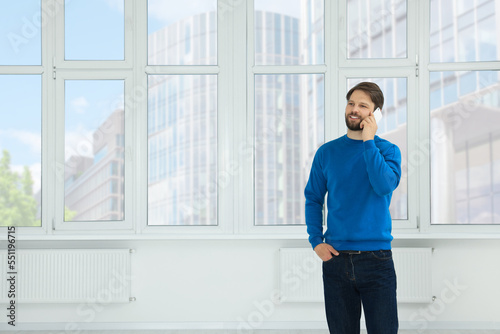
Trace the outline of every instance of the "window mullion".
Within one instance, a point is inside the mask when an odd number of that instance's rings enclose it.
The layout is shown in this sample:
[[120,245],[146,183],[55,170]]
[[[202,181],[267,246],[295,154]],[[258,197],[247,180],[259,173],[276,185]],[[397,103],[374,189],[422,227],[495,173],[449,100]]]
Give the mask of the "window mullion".
[[[42,157],[42,228],[47,234],[52,234],[54,230],[55,214],[57,207],[57,199],[55,191],[49,191],[56,189],[56,181],[58,173],[58,167],[56,163],[57,149],[52,149],[57,147],[57,133],[58,119],[56,113],[57,112],[55,71],[54,67],[57,54],[56,46],[57,20],[60,15],[56,15],[49,18],[46,16],[42,29],[42,64],[44,72],[42,76]],[[55,0],[42,0],[42,9],[49,8],[55,8],[54,12],[62,12],[62,5]]]
[[134,184],[133,194],[135,229],[137,233],[142,233],[147,226],[148,212],[148,117],[148,75],[147,71],[148,39],[144,37],[148,34],[147,27],[148,21],[147,4],[147,0],[127,0],[133,2],[134,20],[136,28],[133,33],[133,85],[131,95],[125,98],[125,106],[133,109],[134,131],[133,138],[137,139],[130,146],[135,158],[133,162],[134,168],[137,171],[132,180]]

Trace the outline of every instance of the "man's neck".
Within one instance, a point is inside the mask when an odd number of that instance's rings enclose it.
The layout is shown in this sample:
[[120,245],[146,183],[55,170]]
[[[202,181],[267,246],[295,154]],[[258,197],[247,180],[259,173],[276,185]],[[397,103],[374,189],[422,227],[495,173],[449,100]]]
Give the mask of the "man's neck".
[[347,137],[354,140],[362,140],[362,131],[357,131],[348,129],[347,132]]

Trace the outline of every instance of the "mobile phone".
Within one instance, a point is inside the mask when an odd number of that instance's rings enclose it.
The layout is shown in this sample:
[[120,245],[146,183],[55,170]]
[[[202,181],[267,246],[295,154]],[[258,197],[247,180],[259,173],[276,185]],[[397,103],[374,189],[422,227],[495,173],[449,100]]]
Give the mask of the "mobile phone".
[[378,123],[379,123],[382,118],[382,114],[380,110],[380,108],[377,108],[374,112],[373,114],[375,118],[377,124]]

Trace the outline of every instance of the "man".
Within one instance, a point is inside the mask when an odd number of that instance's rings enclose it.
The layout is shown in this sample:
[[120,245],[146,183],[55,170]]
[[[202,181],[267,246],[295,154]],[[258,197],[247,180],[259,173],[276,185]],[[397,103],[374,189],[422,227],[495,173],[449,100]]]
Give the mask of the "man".
[[[392,223],[389,209],[392,193],[399,184],[401,173],[401,153],[397,146],[375,135],[378,127],[373,113],[378,108],[382,109],[384,101],[383,93],[377,84],[369,82],[362,82],[350,89],[346,97],[345,120],[348,129],[346,135],[322,145],[316,152],[305,191],[306,205],[306,224],[310,242],[314,250],[323,261],[323,275],[326,315],[330,333],[353,334],[360,332],[361,305],[363,307],[368,334],[388,334],[397,333],[398,327],[396,296],[396,279],[391,250],[391,237]],[[324,235],[322,226],[324,197],[327,193],[327,229]]]

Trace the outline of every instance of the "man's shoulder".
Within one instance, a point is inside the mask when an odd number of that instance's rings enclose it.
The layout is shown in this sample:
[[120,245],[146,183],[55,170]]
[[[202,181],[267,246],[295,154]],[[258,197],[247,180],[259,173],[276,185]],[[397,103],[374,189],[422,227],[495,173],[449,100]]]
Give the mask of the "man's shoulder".
[[334,139],[323,144],[319,147],[318,151],[322,150],[321,151],[333,149],[342,145],[344,136],[341,136],[340,138]]

